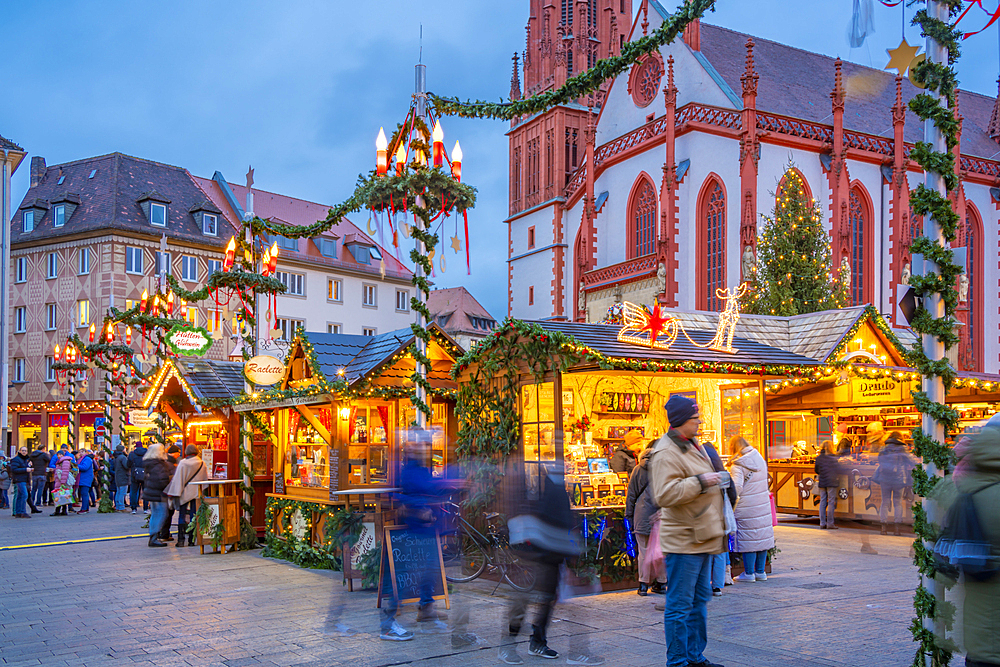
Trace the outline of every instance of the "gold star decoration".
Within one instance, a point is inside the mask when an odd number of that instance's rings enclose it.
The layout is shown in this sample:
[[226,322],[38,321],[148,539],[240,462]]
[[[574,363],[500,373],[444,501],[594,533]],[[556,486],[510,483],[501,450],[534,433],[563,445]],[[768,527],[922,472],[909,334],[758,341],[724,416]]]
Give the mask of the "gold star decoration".
[[920,46],[910,46],[904,38],[896,49],[887,49],[886,51],[890,58],[889,63],[883,68],[887,70],[896,69],[899,76],[904,76],[919,51]]
[[456,236],[451,237],[451,246],[456,254],[460,252],[461,248],[461,243],[459,238],[456,234]]

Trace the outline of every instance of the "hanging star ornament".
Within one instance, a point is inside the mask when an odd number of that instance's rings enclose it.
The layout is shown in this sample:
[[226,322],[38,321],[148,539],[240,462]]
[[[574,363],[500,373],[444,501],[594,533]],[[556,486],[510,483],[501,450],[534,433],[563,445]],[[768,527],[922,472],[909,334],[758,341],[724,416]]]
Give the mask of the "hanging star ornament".
[[460,253],[461,247],[461,242],[458,236],[452,236],[451,239],[451,246],[456,254]]
[[904,38],[901,42],[899,46],[894,49],[887,49],[886,51],[890,58],[889,62],[884,69],[889,70],[896,69],[899,76],[904,76],[907,71],[913,63],[920,46],[910,46]]

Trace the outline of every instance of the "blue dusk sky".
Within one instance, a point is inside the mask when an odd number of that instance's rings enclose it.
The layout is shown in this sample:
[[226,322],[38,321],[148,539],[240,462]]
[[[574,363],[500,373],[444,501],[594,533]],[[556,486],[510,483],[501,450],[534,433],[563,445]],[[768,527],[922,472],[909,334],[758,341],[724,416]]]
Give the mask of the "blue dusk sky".
[[[351,195],[358,175],[374,164],[374,140],[381,125],[389,132],[404,116],[412,91],[421,22],[428,89],[441,94],[498,100],[508,95],[513,51],[523,51],[528,0],[464,0],[264,1],[5,0],[0,11],[7,46],[0,67],[6,100],[0,109],[0,134],[54,164],[117,151],[186,168],[195,175],[210,177],[218,169],[232,182],[242,183],[248,165],[253,164],[257,188],[332,205]],[[463,180],[479,188],[478,206],[469,214],[473,275],[467,276],[460,257],[450,254],[446,273],[437,275],[438,287],[464,285],[500,320],[506,312],[507,124],[496,121],[444,119],[447,148],[459,138],[464,151]],[[874,4],[876,32],[862,48],[851,50],[845,37],[853,0],[720,0],[704,21],[878,68],[888,62],[885,49],[899,44],[903,9]],[[993,96],[997,93],[998,39],[997,26],[964,42],[958,71],[963,88]],[[28,187],[28,160],[14,176],[13,205],[18,206]],[[976,8],[967,20],[970,26],[982,26],[985,16]],[[924,44],[916,28],[905,28],[910,44]],[[660,0],[669,10],[677,0]],[[992,11],[998,0],[983,3]]]

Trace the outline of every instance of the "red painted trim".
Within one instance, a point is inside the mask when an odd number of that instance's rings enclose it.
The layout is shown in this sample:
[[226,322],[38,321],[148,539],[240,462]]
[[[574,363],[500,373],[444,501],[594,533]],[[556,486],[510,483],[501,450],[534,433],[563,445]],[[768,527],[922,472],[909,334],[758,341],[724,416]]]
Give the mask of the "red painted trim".
[[635,221],[635,208],[637,204],[637,196],[644,182],[648,183],[652,191],[657,204],[653,216],[653,222],[654,248],[656,231],[658,224],[661,205],[654,181],[645,171],[641,171],[637,176],[634,182],[627,201],[625,251],[626,258],[633,259],[637,257],[634,240],[636,232]]
[[723,255],[723,276],[727,276],[727,264],[728,250],[727,246],[729,221],[728,212],[728,194],[723,180],[717,173],[711,172],[706,178],[698,194],[696,211],[697,215],[695,224],[696,230],[696,271],[694,279],[696,287],[696,310],[708,310],[709,286],[707,280],[707,262],[708,248],[707,227],[708,203],[716,185],[722,188],[723,196],[723,225],[722,242],[724,250]]
[[967,257],[967,262],[975,267],[977,273],[972,295],[975,309],[974,315],[976,325],[974,333],[973,349],[975,364],[974,372],[984,372],[984,339],[986,331],[984,317],[985,310],[983,301],[985,292],[984,288],[985,276],[984,247],[986,240],[982,221],[982,217],[974,203],[966,201],[966,224],[971,227],[977,241],[974,257]]

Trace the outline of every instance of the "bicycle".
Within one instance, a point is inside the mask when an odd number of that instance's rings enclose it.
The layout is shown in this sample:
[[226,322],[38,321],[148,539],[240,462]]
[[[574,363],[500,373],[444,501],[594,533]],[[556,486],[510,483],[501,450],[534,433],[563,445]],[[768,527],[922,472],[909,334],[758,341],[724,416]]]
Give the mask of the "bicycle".
[[530,564],[520,557],[511,549],[505,531],[498,525],[499,513],[491,512],[483,514],[486,525],[486,535],[479,531],[461,515],[459,505],[448,501],[440,507],[443,513],[454,518],[457,523],[455,530],[442,535],[442,553],[447,581],[454,583],[466,583],[479,577],[487,570],[500,573],[500,582],[506,581],[513,589],[522,592],[531,591],[535,582],[535,576]]

